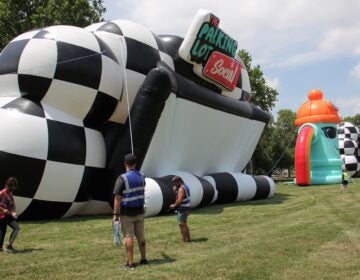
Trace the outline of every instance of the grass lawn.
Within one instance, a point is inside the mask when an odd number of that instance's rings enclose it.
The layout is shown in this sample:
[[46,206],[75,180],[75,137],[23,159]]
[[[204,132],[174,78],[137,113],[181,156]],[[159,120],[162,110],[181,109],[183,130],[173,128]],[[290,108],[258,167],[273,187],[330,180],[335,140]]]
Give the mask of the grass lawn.
[[[350,184],[348,193],[340,194],[340,185],[308,187],[301,187],[277,183],[275,197],[271,199],[224,205],[218,205],[194,210],[189,221],[193,242],[187,244],[181,241],[175,215],[147,218],[145,226],[149,266],[138,266],[133,271],[123,268],[126,260],[123,246],[117,247],[113,246],[113,233],[111,223],[111,217],[99,216],[79,217],[55,221],[21,222],[21,232],[14,246],[19,252],[13,254],[5,252],[0,253],[0,279],[177,279],[333,279],[360,279],[360,179]],[[135,259],[139,261],[139,251],[135,247]]]

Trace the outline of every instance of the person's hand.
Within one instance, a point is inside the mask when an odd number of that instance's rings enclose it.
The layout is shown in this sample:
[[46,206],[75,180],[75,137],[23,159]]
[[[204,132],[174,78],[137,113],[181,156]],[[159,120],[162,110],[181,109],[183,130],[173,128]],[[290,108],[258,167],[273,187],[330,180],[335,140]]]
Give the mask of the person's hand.
[[169,207],[171,208],[169,209],[174,209],[175,208],[175,204],[171,204]]
[[113,225],[115,221],[119,221],[119,216],[115,215],[113,215],[112,222]]
[[17,219],[18,217],[16,212],[15,211],[11,213],[14,219]]

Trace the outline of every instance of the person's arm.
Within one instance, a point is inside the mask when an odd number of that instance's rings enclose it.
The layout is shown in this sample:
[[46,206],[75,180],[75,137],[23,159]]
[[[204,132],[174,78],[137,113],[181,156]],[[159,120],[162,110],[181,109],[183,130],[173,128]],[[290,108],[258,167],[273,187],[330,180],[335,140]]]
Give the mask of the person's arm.
[[113,221],[118,220],[120,213],[120,208],[122,197],[119,195],[115,195],[114,198],[114,208],[113,217]]
[[13,197],[14,196],[11,196],[12,200],[12,209],[11,213],[14,218],[17,218],[17,214],[15,201]]
[[123,187],[124,183],[122,178],[120,175],[115,182],[114,193],[114,202],[113,217],[112,219],[113,221],[118,220],[120,213],[120,209],[122,197]]
[[181,205],[182,202],[185,196],[185,192],[183,188],[181,186],[178,191],[177,199],[176,200],[174,204],[170,205],[170,208],[175,208]]

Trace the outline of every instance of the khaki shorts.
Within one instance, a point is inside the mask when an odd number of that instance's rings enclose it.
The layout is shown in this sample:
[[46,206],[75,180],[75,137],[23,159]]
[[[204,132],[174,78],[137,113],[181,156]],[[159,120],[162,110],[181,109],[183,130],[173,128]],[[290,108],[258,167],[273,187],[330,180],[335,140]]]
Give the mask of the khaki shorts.
[[124,237],[132,237],[136,236],[137,239],[145,237],[144,236],[144,222],[145,214],[139,214],[141,215],[133,216],[120,216],[120,220],[122,232]]

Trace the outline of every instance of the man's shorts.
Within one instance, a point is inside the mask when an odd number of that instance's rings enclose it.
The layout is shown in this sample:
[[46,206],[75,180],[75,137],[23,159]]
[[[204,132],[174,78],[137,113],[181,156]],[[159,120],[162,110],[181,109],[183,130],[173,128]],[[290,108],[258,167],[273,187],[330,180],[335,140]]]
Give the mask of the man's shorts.
[[138,239],[143,238],[144,236],[144,222],[145,214],[139,214],[141,215],[133,216],[120,216],[121,229],[124,237],[134,237],[134,236]]
[[341,183],[345,186],[349,185],[348,184],[348,181],[346,180],[345,180]]
[[187,219],[189,212],[190,211],[178,211],[177,214],[177,220],[180,225],[181,220],[182,221],[185,223],[187,223]]

